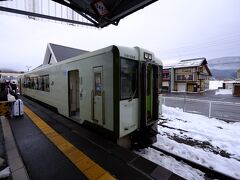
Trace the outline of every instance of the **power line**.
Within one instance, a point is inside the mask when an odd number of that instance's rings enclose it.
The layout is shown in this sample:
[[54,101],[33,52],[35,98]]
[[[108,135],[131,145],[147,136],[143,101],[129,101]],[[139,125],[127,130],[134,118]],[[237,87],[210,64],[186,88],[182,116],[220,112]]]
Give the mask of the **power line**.
[[227,39],[224,41],[220,41],[216,40],[211,42],[207,41],[209,42],[193,42],[188,44],[190,45],[181,46],[183,45],[178,46],[175,48],[168,50],[167,51],[177,50],[186,49],[193,49],[197,47],[209,47],[220,46],[224,44],[225,45],[229,44],[236,45],[240,43],[240,36],[239,38],[231,39],[227,40]]
[[173,48],[166,50],[162,50],[165,52],[169,52],[176,51],[184,49],[195,49],[196,47],[199,48],[199,47],[206,48],[217,46],[219,46],[222,44],[226,45],[227,44],[232,44],[238,46],[238,44],[240,41],[240,32],[235,32],[235,33],[220,35],[214,37],[208,38],[205,37],[203,38],[208,40],[204,42],[203,41],[199,42],[198,41],[192,42],[183,42],[179,45],[175,45],[176,47],[177,48]]

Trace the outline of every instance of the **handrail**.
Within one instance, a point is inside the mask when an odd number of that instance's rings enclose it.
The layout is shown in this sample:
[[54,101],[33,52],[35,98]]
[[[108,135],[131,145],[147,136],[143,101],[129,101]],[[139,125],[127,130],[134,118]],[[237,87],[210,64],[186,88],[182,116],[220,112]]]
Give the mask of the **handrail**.
[[[240,103],[229,102],[213,101],[209,100],[191,99],[187,98],[171,97],[163,97],[163,104],[167,105],[166,104],[167,100],[171,100],[168,102],[173,102],[176,106],[173,105],[173,107],[179,107],[183,109],[183,112],[188,112],[196,114],[200,114],[210,118],[211,117],[212,117],[223,120],[229,122],[239,122],[239,113]],[[228,110],[223,110],[224,108],[225,107],[231,108],[231,111],[228,112]],[[176,102],[181,102],[181,105],[176,105],[175,101]],[[194,106],[192,105],[193,103],[198,104],[198,106]],[[186,107],[186,103],[191,103],[190,106],[188,104],[186,109]],[[183,106],[182,103],[182,102],[184,102]],[[204,103],[203,107],[202,104],[202,103]],[[171,104],[170,107],[172,106]],[[201,108],[204,107],[206,108]]]
[[103,89],[102,94],[102,122],[104,126],[106,122],[105,119],[105,92]]
[[91,118],[93,121],[94,117],[94,90],[92,90],[91,93]]
[[181,100],[179,99],[185,99],[187,101],[193,101],[206,102],[210,102],[218,104],[225,104],[236,105],[240,105],[240,103],[230,102],[226,102],[218,101],[210,100],[196,99],[191,98],[179,97],[168,97],[164,96],[163,98],[167,98],[176,100],[177,99]]

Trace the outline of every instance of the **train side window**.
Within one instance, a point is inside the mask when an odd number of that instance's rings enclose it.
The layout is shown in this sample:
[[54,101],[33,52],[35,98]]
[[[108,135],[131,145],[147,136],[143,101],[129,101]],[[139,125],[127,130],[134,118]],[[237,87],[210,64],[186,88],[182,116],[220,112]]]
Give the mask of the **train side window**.
[[42,80],[42,84],[41,82],[42,86],[41,84],[41,90],[44,91],[45,91],[44,82],[45,84],[44,77],[43,75],[41,78]]
[[49,75],[45,76],[46,90],[48,93],[50,91],[49,86],[49,76],[47,76]]
[[42,90],[42,77],[40,75],[38,78],[38,90]]
[[27,88],[30,88],[30,82],[31,84],[30,78],[27,78]]
[[101,73],[100,72],[96,72],[94,73],[95,83],[95,95],[100,96],[101,96],[102,86],[102,82]]
[[42,77],[43,81],[43,91],[45,91],[49,92],[49,76],[47,75],[45,75]]
[[23,82],[23,87],[26,88],[27,88],[27,79],[28,78],[24,77]]
[[24,78],[24,87],[27,88],[38,90],[45,91],[49,92],[50,91],[49,84],[49,75],[45,75],[43,76],[33,77],[31,78],[27,77],[29,78]]
[[41,82],[42,86],[41,88],[43,88],[40,90],[49,92],[49,76],[48,75],[44,75],[43,77],[42,75],[42,84]]
[[33,87],[33,78],[30,78],[30,83],[29,88],[32,89]]
[[136,61],[122,58],[121,61],[121,100],[133,98],[137,98],[138,96],[138,62]]
[[39,78],[35,77],[33,79],[33,85],[34,83],[33,89],[38,89],[38,79]]

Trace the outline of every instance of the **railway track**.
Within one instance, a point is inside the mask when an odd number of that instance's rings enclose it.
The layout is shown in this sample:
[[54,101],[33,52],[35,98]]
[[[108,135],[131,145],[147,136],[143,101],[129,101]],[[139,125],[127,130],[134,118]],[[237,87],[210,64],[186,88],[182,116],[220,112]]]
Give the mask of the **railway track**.
[[203,166],[192,161],[179,156],[175,154],[169,152],[153,145],[151,145],[150,148],[155,149],[155,150],[160,152],[164,154],[172,157],[176,159],[177,161],[181,161],[187,164],[192,167],[201,171],[204,173],[205,173],[205,178],[208,179],[220,179],[227,180],[225,179],[232,180],[236,179],[232,177],[221,172],[219,172],[210,168]]

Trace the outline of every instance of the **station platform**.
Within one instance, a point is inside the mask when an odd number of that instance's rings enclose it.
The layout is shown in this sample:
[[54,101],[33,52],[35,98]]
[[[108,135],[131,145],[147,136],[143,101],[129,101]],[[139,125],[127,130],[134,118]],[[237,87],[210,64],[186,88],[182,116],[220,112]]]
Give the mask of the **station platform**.
[[[53,179],[64,180],[69,179],[73,180],[78,179],[97,179],[101,180],[122,179],[124,180],[133,179],[169,180],[182,179],[182,178],[168,170],[134,153],[119,146],[113,142],[104,138],[98,134],[52,111],[47,108],[32,101],[24,97],[21,97],[24,103],[24,117],[11,117],[6,119],[9,123],[16,145],[20,160],[17,158],[7,158],[11,160],[16,159],[16,162],[10,163],[10,168],[12,172],[18,168],[16,166],[22,161],[24,167],[23,171],[27,174],[23,179],[20,172],[19,176],[12,175],[12,180],[19,179],[48,180]],[[4,137],[6,141],[10,141],[10,145],[5,148],[8,155],[13,151],[8,132],[6,137],[3,121],[1,121],[3,130]]]

